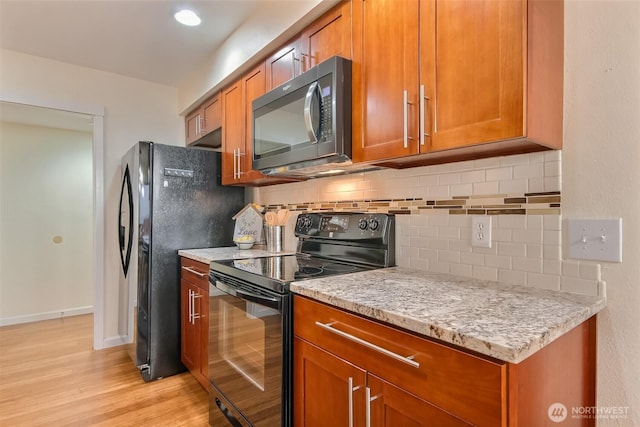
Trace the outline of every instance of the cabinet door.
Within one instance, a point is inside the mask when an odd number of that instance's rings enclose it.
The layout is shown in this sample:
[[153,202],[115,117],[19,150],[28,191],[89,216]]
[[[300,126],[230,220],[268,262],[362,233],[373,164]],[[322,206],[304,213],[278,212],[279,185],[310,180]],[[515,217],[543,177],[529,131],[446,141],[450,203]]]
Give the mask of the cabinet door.
[[193,322],[190,314],[193,313],[193,306],[194,299],[192,294],[197,292],[198,288],[194,285],[182,279],[181,282],[181,359],[184,365],[192,372],[199,370],[201,353],[199,347],[201,331],[199,322]]
[[208,100],[203,104],[202,111],[202,122],[201,120],[202,133],[205,134],[213,131],[221,127],[222,123],[222,117],[221,98],[219,93]]
[[202,109],[198,109],[190,114],[185,118],[185,141],[187,146],[200,138],[201,134],[199,133],[200,127],[201,113]]
[[419,5],[418,0],[353,0],[353,147],[353,157],[356,162],[399,157],[418,153],[417,138],[418,47],[418,27]]
[[399,388],[375,376],[368,374],[367,381],[369,392],[369,399],[368,403],[370,411],[370,426],[375,427],[393,427],[397,426],[428,427],[467,427],[473,425],[463,421],[427,402],[418,398]]
[[[288,43],[265,61],[266,73],[266,89],[270,90],[282,84],[300,74],[301,67],[300,52],[300,39],[296,38]],[[263,82],[265,78],[263,75]],[[264,85],[263,92],[264,94]]]
[[238,155],[244,148],[244,114],[242,102],[242,86],[241,81],[238,81],[228,87],[223,91],[222,134],[222,185],[228,185],[238,183],[239,172]]
[[298,338],[294,338],[294,421],[295,426],[315,427],[338,426],[364,426],[365,371],[325,351]]
[[303,72],[325,60],[336,55],[351,59],[351,46],[352,42],[351,31],[351,1],[342,1],[340,4],[325,14],[305,29],[301,37],[301,53]]
[[526,53],[525,49],[526,31],[526,1],[465,0],[449,1],[421,0],[420,32],[421,84],[425,85],[425,95],[430,98],[426,103],[426,126],[433,135],[430,150],[440,150],[524,136],[524,92]]
[[243,114],[244,120],[243,124],[244,130],[244,144],[240,159],[241,169],[241,180],[246,182],[265,177],[261,173],[253,170],[252,165],[253,143],[253,124],[252,101],[265,93],[265,64],[261,64],[245,75],[242,81],[243,97]]
[[264,185],[297,181],[289,178],[276,178],[268,177],[259,172],[252,169],[253,135],[253,124],[252,101],[256,98],[265,93],[265,67],[263,63],[248,73],[241,79],[222,91],[222,185]]
[[[295,335],[339,357],[355,364],[370,373],[400,387],[407,392],[448,412],[479,426],[500,426],[506,424],[506,364],[482,358],[354,314],[296,295],[294,299],[294,331]],[[389,353],[373,350],[371,346],[384,349]],[[391,352],[403,357],[390,357]],[[412,356],[410,360],[413,364],[407,360],[408,355]],[[350,338],[341,334],[346,333]]]

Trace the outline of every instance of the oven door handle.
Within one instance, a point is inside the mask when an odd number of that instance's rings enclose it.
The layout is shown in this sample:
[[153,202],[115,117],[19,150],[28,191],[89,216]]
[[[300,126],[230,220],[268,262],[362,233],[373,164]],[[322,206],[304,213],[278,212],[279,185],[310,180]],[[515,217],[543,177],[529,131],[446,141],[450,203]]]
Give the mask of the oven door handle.
[[258,295],[241,290],[237,289],[236,292],[236,296],[245,300],[252,302],[275,309],[279,311],[281,310],[281,298],[277,298]]
[[281,311],[282,299],[277,297],[271,297],[260,295],[254,294],[234,287],[220,281],[216,281],[215,286],[218,289],[224,292],[233,296],[271,308]]

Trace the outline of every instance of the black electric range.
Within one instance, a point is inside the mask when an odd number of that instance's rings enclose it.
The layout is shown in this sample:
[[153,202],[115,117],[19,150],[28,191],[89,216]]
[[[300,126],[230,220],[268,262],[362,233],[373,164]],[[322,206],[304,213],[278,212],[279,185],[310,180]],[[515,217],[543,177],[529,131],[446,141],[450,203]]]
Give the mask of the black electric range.
[[292,282],[387,267],[395,265],[395,220],[394,215],[371,213],[320,212],[299,214],[295,228],[298,243],[295,255],[278,255],[249,259],[231,259],[211,262],[209,277],[210,284],[209,319],[210,334],[209,349],[209,375],[211,386],[210,425],[221,425],[267,427],[292,425],[292,384],[291,353],[293,332],[292,323],[292,299],[288,286]]

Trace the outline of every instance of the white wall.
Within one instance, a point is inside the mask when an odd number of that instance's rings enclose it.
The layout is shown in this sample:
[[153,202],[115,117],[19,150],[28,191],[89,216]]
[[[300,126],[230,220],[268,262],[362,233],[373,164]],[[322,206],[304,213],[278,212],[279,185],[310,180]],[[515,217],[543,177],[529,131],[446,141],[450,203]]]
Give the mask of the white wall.
[[122,155],[139,140],[150,140],[160,143],[179,145],[184,144],[184,130],[183,119],[177,115],[177,89],[170,87],[113,74],[5,50],[0,50],[0,99],[31,99],[42,105],[65,102],[104,107],[104,219],[105,225],[104,330],[105,342],[113,338],[117,342],[119,258],[116,230],[120,177],[120,164]]
[[[0,193],[2,212],[0,243],[4,249],[0,256],[0,325],[58,316],[64,313],[92,312],[94,289],[92,275],[92,224],[93,220],[92,137],[90,133],[3,122],[0,126]],[[63,238],[59,244],[53,241],[55,235]]]
[[623,218],[623,263],[603,263],[603,274],[607,279],[608,308],[598,316],[598,380],[597,389],[599,406],[629,406],[632,413],[628,419],[601,421],[599,425],[640,426],[640,137],[640,1],[586,1],[570,0],[565,5],[565,139],[563,158],[563,217]]

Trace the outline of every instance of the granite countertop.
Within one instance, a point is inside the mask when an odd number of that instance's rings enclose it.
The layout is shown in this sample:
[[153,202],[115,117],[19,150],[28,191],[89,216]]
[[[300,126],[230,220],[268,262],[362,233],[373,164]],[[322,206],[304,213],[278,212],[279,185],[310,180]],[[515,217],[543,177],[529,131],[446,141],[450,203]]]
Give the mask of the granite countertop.
[[606,306],[605,298],[572,294],[555,291],[524,287],[405,268],[393,267],[388,268],[290,283],[290,288],[293,292],[393,325],[511,363],[519,363],[554,340],[589,318]]
[[228,259],[238,259],[255,258],[279,255],[284,255],[295,254],[295,251],[284,251],[277,253],[267,251],[265,246],[254,245],[251,249],[245,250],[240,250],[237,246],[196,249],[186,249],[178,251],[178,255],[201,262],[209,264],[212,261]]

